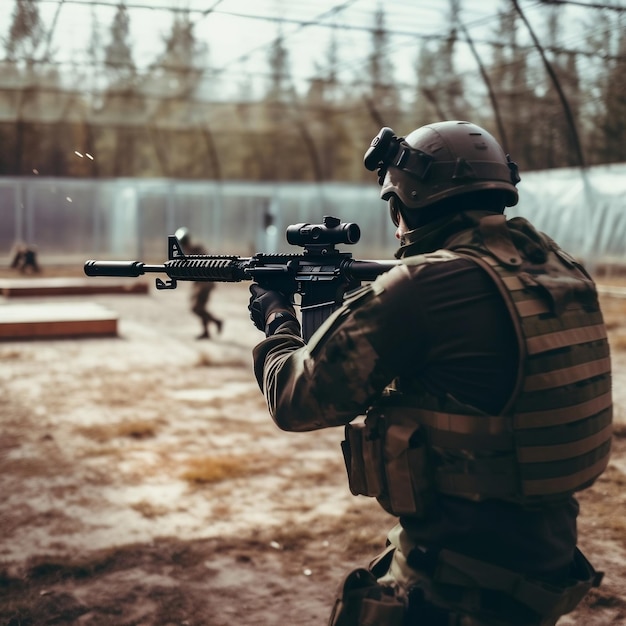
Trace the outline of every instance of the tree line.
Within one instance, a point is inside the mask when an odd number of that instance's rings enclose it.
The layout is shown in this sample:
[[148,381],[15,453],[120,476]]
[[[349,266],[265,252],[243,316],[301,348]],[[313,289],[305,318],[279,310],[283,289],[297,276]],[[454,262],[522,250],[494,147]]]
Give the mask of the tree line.
[[[468,119],[490,130],[525,171],[626,161],[626,31],[623,27],[624,10],[593,8],[593,27],[575,49],[559,47],[563,3],[545,2],[542,33],[535,33],[516,0],[502,0],[489,46],[479,46],[463,21],[462,0],[448,0],[447,30],[421,42],[412,80],[397,80],[383,6],[372,15],[370,42],[362,72],[348,85],[339,78],[338,32],[334,31],[304,94],[297,91],[290,70],[288,43],[279,29],[273,44],[268,47],[266,81],[262,95],[251,98],[243,85],[241,98],[215,98],[216,75],[207,62],[208,45],[196,37],[192,16],[183,10],[173,13],[171,30],[165,39],[162,51],[147,70],[139,71],[134,63],[129,10],[120,2],[104,43],[94,33],[89,51],[70,79],[55,62],[51,31],[44,28],[37,0],[15,0],[10,29],[3,44],[5,56],[0,63],[0,176],[121,177],[166,177],[190,179],[268,181],[371,181],[359,158],[382,125],[403,132],[440,119]],[[476,71],[458,69],[458,50],[471,54]]]

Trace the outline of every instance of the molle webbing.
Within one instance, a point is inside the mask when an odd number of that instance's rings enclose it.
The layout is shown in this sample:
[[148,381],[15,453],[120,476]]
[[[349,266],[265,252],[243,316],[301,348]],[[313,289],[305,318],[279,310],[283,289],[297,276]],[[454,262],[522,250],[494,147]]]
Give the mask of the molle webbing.
[[[435,476],[440,491],[475,499],[502,497],[532,501],[557,498],[589,486],[604,470],[608,463],[612,433],[612,406],[609,347],[601,313],[594,299],[586,298],[584,280],[579,294],[547,293],[537,276],[526,274],[523,268],[509,270],[490,256],[478,256],[476,251],[465,249],[456,253],[473,258],[494,279],[506,301],[516,327],[521,334],[524,348],[522,377],[518,382],[517,393],[503,416],[452,415],[430,410],[421,410],[417,419],[426,427],[431,443],[446,460]],[[577,287],[577,270],[565,270],[564,285]],[[474,450],[480,453],[468,459],[465,450]]]
[[392,514],[422,516],[430,507],[434,491],[475,500],[498,498],[529,505],[558,500],[592,484],[608,465],[612,435],[612,405],[610,356],[606,330],[592,281],[554,247],[546,246],[545,263],[533,264],[512,254],[506,245],[491,236],[500,261],[471,239],[452,249],[421,257],[417,263],[443,262],[461,257],[475,261],[492,279],[504,300],[518,339],[518,375],[511,397],[499,415],[489,415],[462,403],[450,395],[443,398],[424,392],[413,396],[394,391],[380,399],[368,413],[364,424],[347,426],[343,447],[352,493],[373,496]]

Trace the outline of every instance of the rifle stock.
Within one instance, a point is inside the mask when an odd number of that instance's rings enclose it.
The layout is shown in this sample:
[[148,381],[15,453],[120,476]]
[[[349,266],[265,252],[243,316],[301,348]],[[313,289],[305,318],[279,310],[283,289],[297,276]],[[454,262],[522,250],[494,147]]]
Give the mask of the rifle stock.
[[103,261],[89,260],[85,262],[84,273],[91,277],[137,277],[149,273],[159,273],[167,276],[169,280],[156,279],[156,289],[175,289],[178,281],[237,282],[248,280],[256,282],[267,288],[300,294],[303,336],[306,341],[332,312],[340,306],[346,293],[375,278],[398,264],[398,261],[356,260],[348,253],[336,250],[335,243],[356,243],[361,235],[357,225],[341,223],[337,218],[325,217],[322,225],[300,224],[290,226],[287,230],[289,243],[304,246],[304,252],[297,254],[271,254],[259,253],[250,257],[227,255],[185,255],[177,238],[171,234],[168,238],[169,258],[164,264],[148,264],[138,261]]

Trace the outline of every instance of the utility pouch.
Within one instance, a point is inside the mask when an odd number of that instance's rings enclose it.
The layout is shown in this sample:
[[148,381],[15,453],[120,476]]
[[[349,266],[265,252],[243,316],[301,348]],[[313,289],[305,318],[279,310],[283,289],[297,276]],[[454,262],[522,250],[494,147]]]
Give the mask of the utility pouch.
[[351,571],[342,583],[327,626],[379,626],[383,624],[387,626],[404,626],[405,604],[396,597],[392,588],[378,584],[374,574],[363,568]]
[[398,407],[389,407],[385,414],[370,412],[364,424],[348,424],[342,446],[351,494],[376,497],[383,508],[395,516],[405,515],[424,516],[430,500],[431,486],[427,444],[424,432],[414,418],[405,415],[406,409]]
[[384,489],[381,468],[382,461],[381,442],[378,434],[365,424],[348,424],[345,429],[345,440],[341,443],[348,476],[350,492],[354,495],[362,495],[374,497],[378,497],[382,495]]
[[427,454],[426,441],[421,427],[412,420],[387,420],[385,432],[384,455],[384,468],[390,508],[394,515],[408,515],[421,516],[425,513],[426,503],[425,497],[429,489]]

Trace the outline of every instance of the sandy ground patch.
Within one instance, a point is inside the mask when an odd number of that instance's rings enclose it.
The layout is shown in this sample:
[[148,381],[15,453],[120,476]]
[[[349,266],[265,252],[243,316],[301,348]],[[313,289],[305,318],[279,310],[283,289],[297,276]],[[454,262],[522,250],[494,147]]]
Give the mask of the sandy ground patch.
[[[346,571],[365,564],[382,548],[386,533],[395,521],[370,500],[349,495],[340,451],[341,429],[299,434],[282,433],[271,421],[251,370],[251,347],[262,337],[247,318],[247,284],[220,285],[211,301],[216,314],[226,320],[223,333],[209,341],[197,341],[198,325],[188,310],[188,287],[146,295],[94,296],[89,299],[119,313],[119,338],[6,342],[0,344],[0,489],[0,625],[60,624],[132,626],[325,624],[337,585]],[[626,437],[626,326],[622,326],[626,301],[612,299],[606,308],[611,325],[617,427],[611,467],[592,489],[581,495],[580,546],[594,564],[605,572],[605,584],[559,625],[626,625]],[[29,303],[43,307],[53,299],[40,298]],[[12,306],[12,299],[0,300],[0,306]]]

